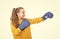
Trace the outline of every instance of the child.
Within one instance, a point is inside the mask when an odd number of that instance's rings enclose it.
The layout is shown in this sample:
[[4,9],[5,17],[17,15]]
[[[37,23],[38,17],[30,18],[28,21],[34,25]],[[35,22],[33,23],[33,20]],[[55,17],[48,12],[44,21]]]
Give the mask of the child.
[[14,38],[15,39],[32,39],[31,35],[30,26],[31,24],[40,23],[42,21],[46,20],[48,18],[52,18],[53,16],[54,15],[50,12],[47,12],[44,16],[33,19],[30,19],[24,18],[25,14],[24,8],[22,7],[17,7],[19,8],[15,8],[12,10],[11,23],[11,30],[13,34]]

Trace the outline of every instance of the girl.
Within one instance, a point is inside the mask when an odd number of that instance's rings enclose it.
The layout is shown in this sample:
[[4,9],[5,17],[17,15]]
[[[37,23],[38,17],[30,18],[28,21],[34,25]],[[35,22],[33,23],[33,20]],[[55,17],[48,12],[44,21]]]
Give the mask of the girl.
[[32,39],[31,35],[30,26],[32,24],[39,23],[47,19],[48,18],[52,18],[53,16],[54,15],[50,12],[47,12],[44,16],[33,19],[28,19],[23,17],[25,17],[25,11],[23,7],[16,7],[18,8],[13,8],[11,18],[11,24],[10,24],[11,26],[11,30],[13,34],[14,39]]

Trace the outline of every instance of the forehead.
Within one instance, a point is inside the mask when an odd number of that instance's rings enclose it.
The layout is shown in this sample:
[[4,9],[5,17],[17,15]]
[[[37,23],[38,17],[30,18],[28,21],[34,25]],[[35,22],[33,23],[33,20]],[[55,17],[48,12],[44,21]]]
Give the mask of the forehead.
[[20,9],[20,11],[24,11],[24,9]]

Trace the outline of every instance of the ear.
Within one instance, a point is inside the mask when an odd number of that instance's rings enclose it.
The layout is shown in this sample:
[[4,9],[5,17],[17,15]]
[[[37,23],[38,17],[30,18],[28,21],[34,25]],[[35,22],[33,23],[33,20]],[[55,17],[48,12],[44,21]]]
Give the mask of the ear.
[[16,14],[19,15],[19,13]]

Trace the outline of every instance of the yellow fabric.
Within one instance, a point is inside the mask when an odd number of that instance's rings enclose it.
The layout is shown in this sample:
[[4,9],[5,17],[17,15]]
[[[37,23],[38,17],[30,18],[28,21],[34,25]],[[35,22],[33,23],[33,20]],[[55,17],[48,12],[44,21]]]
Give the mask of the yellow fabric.
[[[11,22],[11,29],[14,39],[32,39],[30,28],[30,26],[25,29],[22,31],[18,28],[16,28]],[[33,24],[38,23],[44,20],[40,17],[38,18],[32,19],[28,19],[28,20],[30,23],[30,25]],[[22,21],[19,21],[20,24]]]

